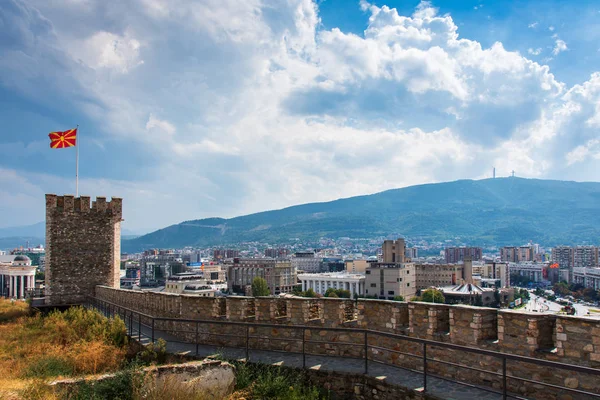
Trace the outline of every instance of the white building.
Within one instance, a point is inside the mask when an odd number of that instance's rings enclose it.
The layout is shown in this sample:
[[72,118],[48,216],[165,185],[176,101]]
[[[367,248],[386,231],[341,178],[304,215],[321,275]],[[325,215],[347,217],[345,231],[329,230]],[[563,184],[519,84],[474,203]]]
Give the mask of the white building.
[[573,270],[573,282],[581,284],[587,287],[592,288],[596,290],[600,290],[600,268],[593,268],[575,267]]
[[544,276],[544,269],[548,267],[547,263],[521,262],[517,263],[511,262],[509,264],[509,271],[511,275],[515,274],[526,277],[534,282],[541,282],[547,280]]
[[35,275],[37,267],[31,265],[31,261],[28,256],[20,255],[2,257],[12,257],[12,262],[1,262],[9,260],[0,259],[0,295],[3,297],[22,299],[26,298],[26,293],[35,288]]
[[302,283],[302,290],[305,291],[312,288],[316,293],[324,295],[328,288],[338,289],[342,289],[350,291],[351,295],[364,295],[365,281],[365,275],[360,274],[338,273],[310,273],[306,274],[298,274],[298,278]]

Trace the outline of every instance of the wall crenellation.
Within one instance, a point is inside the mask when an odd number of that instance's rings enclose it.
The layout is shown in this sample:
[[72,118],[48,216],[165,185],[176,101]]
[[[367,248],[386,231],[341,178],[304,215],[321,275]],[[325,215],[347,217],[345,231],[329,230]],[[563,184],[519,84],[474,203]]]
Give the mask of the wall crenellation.
[[[279,327],[250,327],[250,334],[253,338],[250,347],[258,349],[301,352],[303,329],[297,329],[292,326],[305,326],[304,335],[307,353],[334,355],[359,358],[364,357],[364,332],[358,331],[352,332],[351,327],[369,329],[368,343],[372,346],[368,354],[369,359],[415,370],[422,368],[422,359],[404,354],[422,355],[422,344],[379,335],[375,332],[388,332],[494,351],[593,367],[600,368],[600,320],[588,318],[550,315],[469,306],[363,299],[355,300],[324,298],[312,299],[300,298],[244,297],[212,298],[151,292],[142,292],[98,286],[95,293],[98,298],[159,317],[275,324]],[[428,357],[478,368],[474,372],[445,364],[433,363],[428,367],[433,374],[499,389],[499,382],[484,372],[501,373],[502,365],[500,358],[430,346],[427,351]],[[510,373],[516,376],[529,376],[553,384],[600,392],[600,387],[595,376],[573,376],[573,372],[510,361]],[[239,338],[239,327],[201,323],[200,342],[217,346],[245,346],[244,340]],[[560,393],[553,395],[551,391],[508,378],[511,388],[526,397],[549,399],[562,399]],[[170,329],[183,340],[195,340],[189,333],[195,329],[183,322],[158,323],[157,328]],[[351,328],[346,331],[330,331],[320,328]]]

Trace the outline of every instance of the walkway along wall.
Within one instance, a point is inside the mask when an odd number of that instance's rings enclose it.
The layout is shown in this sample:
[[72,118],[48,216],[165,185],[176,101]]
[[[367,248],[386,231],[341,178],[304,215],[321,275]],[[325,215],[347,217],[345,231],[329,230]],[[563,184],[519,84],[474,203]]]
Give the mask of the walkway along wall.
[[[364,336],[362,332],[322,330],[318,328],[359,328],[391,333],[542,359],[599,368],[600,364],[600,321],[583,317],[546,315],[488,308],[415,302],[399,302],[363,299],[356,300],[322,298],[318,299],[285,299],[262,297],[207,298],[188,295],[123,290],[97,285],[95,297],[156,317],[277,324],[281,327],[250,327],[249,336],[261,336],[250,340],[250,348],[301,352],[303,331],[289,326],[300,325],[312,327],[304,333],[304,339],[315,343],[306,343],[305,351],[309,353],[364,358]],[[501,389],[501,381],[502,363],[498,358],[431,346],[427,347],[427,357],[436,360],[468,366],[470,370],[434,361],[428,362],[428,372],[457,380]],[[237,326],[201,324],[196,335],[194,323],[156,321],[156,329],[169,329],[184,341],[195,342],[197,334],[199,343],[220,346],[245,346],[244,330]],[[418,356],[422,354],[422,344],[369,332],[368,359],[422,371],[422,360],[417,357],[391,352],[393,350]],[[600,393],[600,384],[594,376],[549,368],[509,360],[506,365],[510,375]],[[514,392],[531,398],[550,399],[578,399],[577,394],[554,390],[508,378],[508,387]]]

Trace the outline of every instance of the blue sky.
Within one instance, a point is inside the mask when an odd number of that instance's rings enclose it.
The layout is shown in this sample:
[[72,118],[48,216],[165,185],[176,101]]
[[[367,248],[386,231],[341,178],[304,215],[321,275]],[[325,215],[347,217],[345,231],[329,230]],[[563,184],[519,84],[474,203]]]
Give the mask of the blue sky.
[[490,176],[493,165],[502,176],[514,169],[520,177],[599,181],[600,149],[600,4],[596,1],[407,1],[288,0],[274,1],[250,0],[128,0],[114,3],[97,0],[7,0],[0,3],[0,117],[4,128],[0,136],[0,227],[29,224],[44,220],[43,193],[74,193],[75,149],[50,150],[47,133],[80,125],[80,190],[81,194],[124,197],[125,229],[142,233],[181,221],[212,216],[228,217],[307,202],[329,200],[422,183]]

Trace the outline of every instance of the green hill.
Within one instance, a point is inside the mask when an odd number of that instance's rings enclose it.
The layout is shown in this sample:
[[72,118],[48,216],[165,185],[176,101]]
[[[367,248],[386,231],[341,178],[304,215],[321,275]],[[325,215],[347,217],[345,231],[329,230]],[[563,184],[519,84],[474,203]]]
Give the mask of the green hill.
[[530,240],[548,245],[598,243],[600,235],[600,183],[591,183],[513,178],[467,180],[414,186],[328,202],[307,204],[228,219],[212,218],[183,222],[122,243],[123,251],[133,252],[149,248],[180,248],[186,246],[205,246],[222,245],[245,241],[263,241],[274,243],[292,238],[309,239],[346,237],[365,238],[395,234],[413,238],[439,240],[460,237],[467,243],[482,245],[518,245]]

